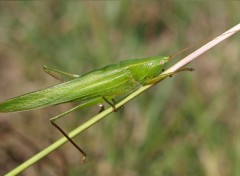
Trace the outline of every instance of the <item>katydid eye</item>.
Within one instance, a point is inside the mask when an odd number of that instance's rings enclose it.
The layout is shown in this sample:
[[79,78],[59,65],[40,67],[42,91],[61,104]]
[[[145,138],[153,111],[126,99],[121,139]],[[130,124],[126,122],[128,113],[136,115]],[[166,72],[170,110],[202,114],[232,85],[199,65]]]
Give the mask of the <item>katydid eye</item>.
[[160,65],[162,65],[166,62],[162,60],[161,60],[160,63]]

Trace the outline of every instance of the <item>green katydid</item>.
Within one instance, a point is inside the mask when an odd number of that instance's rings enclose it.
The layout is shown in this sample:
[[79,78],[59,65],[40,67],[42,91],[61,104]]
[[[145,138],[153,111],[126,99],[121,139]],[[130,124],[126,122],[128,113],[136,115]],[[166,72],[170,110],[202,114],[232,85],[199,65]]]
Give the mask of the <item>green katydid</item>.
[[71,140],[68,136],[55,122],[59,118],[77,109],[96,104],[106,102],[114,108],[115,111],[113,98],[117,97],[121,95],[128,94],[140,87],[147,84],[154,84],[167,77],[172,75],[177,72],[187,70],[191,71],[192,69],[187,68],[185,69],[181,69],[175,72],[163,75],[160,74],[170,59],[170,57],[149,57],[151,58],[135,59],[122,61],[116,64],[112,64],[102,68],[90,72],[80,76],[64,72],[45,66],[44,71],[61,81],[61,76],[69,77],[69,80],[60,84],[37,91],[26,94],[7,100],[0,102],[0,112],[12,112],[28,110],[75,101],[84,101],[83,103],[72,109],[50,119],[51,123],[81,152],[85,160],[86,156],[84,151]]

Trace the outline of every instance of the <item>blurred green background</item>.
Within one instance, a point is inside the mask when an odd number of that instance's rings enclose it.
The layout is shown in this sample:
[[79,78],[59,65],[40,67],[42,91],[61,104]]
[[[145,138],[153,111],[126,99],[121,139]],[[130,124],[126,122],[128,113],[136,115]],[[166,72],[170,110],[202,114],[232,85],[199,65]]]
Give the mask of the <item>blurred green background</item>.
[[[227,40],[197,59],[189,66],[195,68],[196,72],[178,74],[149,90],[126,105],[123,110],[113,114],[77,137],[75,141],[88,153],[88,163],[81,165],[81,154],[69,143],[65,145],[25,171],[22,175],[31,176],[45,175],[54,176],[58,175],[113,176],[136,176],[140,175],[161,176],[188,175],[203,176],[240,176],[240,97],[239,93],[240,83],[239,75],[240,43],[240,36],[237,34]],[[0,2],[0,101],[22,94],[57,84],[59,82],[43,72],[42,65],[46,65],[72,73],[81,74],[124,59],[147,57],[155,55],[170,55],[192,45],[197,46],[239,23],[239,11],[240,3],[236,1],[168,1],[161,2],[153,1],[40,1],[14,1],[10,2]],[[48,119],[74,106],[76,104],[67,104],[31,111],[18,113],[0,114],[0,176],[14,168],[59,138],[61,134],[50,124]],[[58,122],[67,131],[72,130],[98,112],[98,107],[90,107],[71,114]]]

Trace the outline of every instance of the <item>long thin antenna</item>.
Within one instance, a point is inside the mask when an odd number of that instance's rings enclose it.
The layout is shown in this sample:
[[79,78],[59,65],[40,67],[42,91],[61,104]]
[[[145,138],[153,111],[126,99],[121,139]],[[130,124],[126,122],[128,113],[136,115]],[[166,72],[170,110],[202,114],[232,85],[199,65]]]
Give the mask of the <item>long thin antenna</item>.
[[181,68],[186,65],[192,61],[200,55],[202,54],[213,47],[227,38],[231,36],[237,32],[240,31],[240,23],[235,26],[222,34],[209,42],[198,49],[184,58],[176,64],[164,72],[162,73],[165,74],[171,72],[173,72]]
[[193,47],[194,46],[190,46],[186,48],[177,52],[172,55],[169,56],[169,60],[173,59],[174,58],[178,55],[184,52],[185,51],[186,51]]
[[[194,44],[188,47],[177,52],[172,55],[169,56],[169,60],[173,59],[174,58],[178,55],[192,48],[197,45],[199,45],[199,43],[206,43],[208,41],[213,40],[211,41],[215,40],[220,39],[222,38],[220,37],[226,36],[224,37],[230,36],[239,31],[239,29],[237,27],[238,25],[234,27],[235,28],[231,28],[234,30],[231,30],[231,29],[227,31],[219,36],[215,38],[216,37],[211,37],[211,38],[206,40],[206,39],[201,42],[197,42],[197,44]],[[223,40],[219,41],[221,42]],[[214,46],[213,44],[212,48]],[[201,48],[203,48],[202,46]]]

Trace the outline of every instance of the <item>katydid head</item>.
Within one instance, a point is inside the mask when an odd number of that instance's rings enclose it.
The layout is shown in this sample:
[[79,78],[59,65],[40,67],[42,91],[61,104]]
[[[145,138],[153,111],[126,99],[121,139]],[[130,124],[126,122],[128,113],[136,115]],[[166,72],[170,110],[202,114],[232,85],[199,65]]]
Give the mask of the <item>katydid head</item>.
[[145,80],[154,78],[160,74],[163,70],[166,65],[169,61],[169,57],[155,57],[153,58],[149,58],[151,59],[147,62],[149,62],[148,66],[149,65],[147,72],[146,72],[143,80],[145,81]]
[[122,61],[120,64],[121,66],[130,71],[133,77],[137,82],[142,83],[149,79],[150,79],[154,78],[160,74],[169,60],[169,57],[151,57],[149,58],[137,59]]

